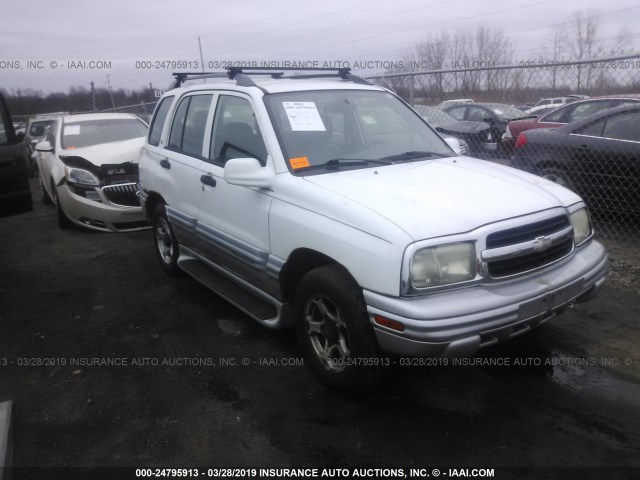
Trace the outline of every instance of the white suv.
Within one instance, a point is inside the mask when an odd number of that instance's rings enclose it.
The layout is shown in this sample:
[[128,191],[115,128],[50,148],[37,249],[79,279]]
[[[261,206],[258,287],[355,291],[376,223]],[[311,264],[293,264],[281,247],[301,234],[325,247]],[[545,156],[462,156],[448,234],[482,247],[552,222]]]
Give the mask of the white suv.
[[608,262],[604,248],[594,240],[586,205],[576,194],[554,183],[507,167],[460,156],[416,113],[393,93],[352,76],[346,71],[292,76],[230,70],[227,77],[187,88],[179,86],[185,75],[178,75],[177,86],[166,93],[156,108],[140,164],[141,197],[150,220],[159,261],[168,274],[188,273],[267,327],[295,326],[308,364],[327,385],[345,391],[364,391],[376,383],[398,355],[425,356],[467,356],[481,348],[515,336],[547,321],[567,306],[591,298],[605,280]]

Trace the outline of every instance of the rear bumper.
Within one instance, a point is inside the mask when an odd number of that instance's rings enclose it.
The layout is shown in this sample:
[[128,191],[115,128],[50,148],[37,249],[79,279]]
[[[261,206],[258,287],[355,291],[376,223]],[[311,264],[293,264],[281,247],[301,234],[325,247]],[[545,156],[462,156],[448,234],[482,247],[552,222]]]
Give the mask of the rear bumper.
[[[402,355],[435,356],[471,356],[480,348],[514,337],[546,322],[571,304],[589,300],[595,296],[605,280],[608,268],[608,258],[603,246],[594,240],[577,250],[567,261],[538,273],[515,280],[413,298],[391,297],[364,291],[368,311],[379,345],[387,353]],[[374,323],[374,314],[401,322],[405,328],[402,333]]]

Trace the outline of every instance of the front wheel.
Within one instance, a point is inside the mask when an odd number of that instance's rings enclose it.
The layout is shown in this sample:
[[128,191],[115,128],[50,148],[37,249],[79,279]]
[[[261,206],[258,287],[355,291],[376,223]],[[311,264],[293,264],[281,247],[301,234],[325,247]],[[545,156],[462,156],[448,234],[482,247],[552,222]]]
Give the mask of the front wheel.
[[55,185],[52,180],[51,185],[53,195],[53,199],[52,199],[56,206],[57,215],[58,219],[58,224],[59,228],[65,230],[69,229],[73,227],[73,223],[68,217],[65,213],[62,207]]
[[367,313],[361,289],[343,269],[335,265],[329,265],[314,269],[303,277],[296,293],[295,303],[296,325],[297,334],[307,362],[313,371],[326,386],[346,394],[361,394],[371,390],[381,383],[389,366],[390,360],[381,354]]
[[40,191],[41,199],[44,204],[49,205],[53,204],[53,202],[46,189],[43,182],[41,177],[39,175],[38,177],[39,187]]
[[182,272],[178,265],[179,249],[177,239],[170,224],[166,214],[166,209],[164,204],[160,204],[154,210],[152,217],[152,224],[153,240],[157,256],[163,269],[168,275],[175,276],[180,276]]

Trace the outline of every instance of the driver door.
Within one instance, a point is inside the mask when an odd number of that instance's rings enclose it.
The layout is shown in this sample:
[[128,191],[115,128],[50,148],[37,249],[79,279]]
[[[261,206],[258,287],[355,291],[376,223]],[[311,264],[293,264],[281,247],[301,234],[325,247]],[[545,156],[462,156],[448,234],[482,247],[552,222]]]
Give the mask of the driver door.
[[268,215],[272,200],[271,192],[263,189],[228,184],[224,178],[224,167],[227,161],[234,158],[257,158],[264,168],[272,168],[267,161],[267,151],[250,98],[229,92],[218,96],[213,123],[209,138],[208,157],[200,163],[200,176],[202,195],[198,216],[197,233],[203,253],[214,262],[262,289],[270,291],[266,267],[270,251]]

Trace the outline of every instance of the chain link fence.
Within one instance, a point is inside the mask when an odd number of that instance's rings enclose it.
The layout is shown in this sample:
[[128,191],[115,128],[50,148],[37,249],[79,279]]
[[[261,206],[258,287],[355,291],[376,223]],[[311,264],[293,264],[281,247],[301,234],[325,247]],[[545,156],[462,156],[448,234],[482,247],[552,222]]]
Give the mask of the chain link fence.
[[468,62],[458,69],[411,72],[395,72],[368,78],[393,90],[408,101],[442,136],[459,138],[468,156],[494,161],[536,174],[563,185],[579,193],[590,208],[599,237],[620,242],[636,243],[640,236],[640,54],[570,62],[533,61],[504,66],[488,65],[484,62]]

